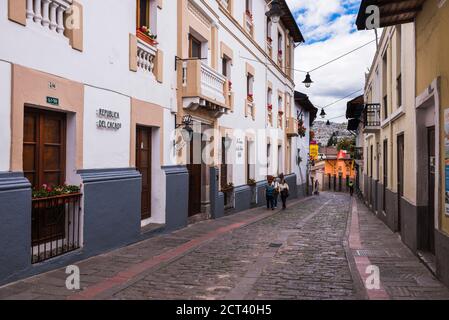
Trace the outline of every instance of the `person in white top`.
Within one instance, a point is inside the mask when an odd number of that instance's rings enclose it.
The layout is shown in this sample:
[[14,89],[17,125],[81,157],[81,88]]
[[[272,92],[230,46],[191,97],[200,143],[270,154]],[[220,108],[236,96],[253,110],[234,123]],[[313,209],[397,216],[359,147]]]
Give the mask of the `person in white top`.
[[280,193],[283,206],[283,210],[287,209],[286,208],[286,203],[287,199],[289,196],[289,186],[285,179],[282,179],[280,184],[279,185]]

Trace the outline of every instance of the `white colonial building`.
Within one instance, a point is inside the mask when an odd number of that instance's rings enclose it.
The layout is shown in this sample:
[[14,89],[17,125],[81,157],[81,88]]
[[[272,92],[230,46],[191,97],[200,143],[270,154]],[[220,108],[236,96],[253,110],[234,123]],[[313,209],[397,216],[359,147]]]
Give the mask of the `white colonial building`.
[[43,271],[138,241],[155,225],[173,229],[187,226],[189,217],[220,217],[226,207],[236,211],[263,204],[262,187],[267,175],[294,174],[292,138],[297,135],[297,120],[294,105],[294,47],[304,39],[284,0],[278,1],[283,12],[277,24],[265,15],[271,9],[264,0],[237,1],[193,0],[0,0],[0,117],[0,284]]

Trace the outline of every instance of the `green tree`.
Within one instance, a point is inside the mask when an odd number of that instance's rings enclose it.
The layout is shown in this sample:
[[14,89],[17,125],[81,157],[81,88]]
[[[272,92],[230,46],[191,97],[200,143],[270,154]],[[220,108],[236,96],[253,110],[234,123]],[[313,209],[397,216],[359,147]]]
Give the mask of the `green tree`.
[[351,158],[354,158],[355,147],[356,143],[356,139],[354,138],[348,138],[346,137],[339,140],[336,145],[338,151],[344,150],[350,153],[351,154]]

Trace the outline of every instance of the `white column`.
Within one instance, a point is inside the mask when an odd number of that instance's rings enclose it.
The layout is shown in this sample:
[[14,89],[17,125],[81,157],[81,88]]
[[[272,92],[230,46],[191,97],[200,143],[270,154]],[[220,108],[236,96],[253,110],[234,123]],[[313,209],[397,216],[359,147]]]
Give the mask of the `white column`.
[[41,0],[34,0],[34,21],[36,22],[40,22],[42,20],[41,9]]
[[50,28],[51,30],[55,30],[57,26],[57,17],[56,12],[58,5],[57,3],[53,2],[50,5]]
[[27,0],[26,5],[26,15],[27,19],[30,19],[34,17],[33,0]]
[[49,14],[49,8],[50,0],[42,0],[42,17],[43,15],[42,22],[42,26],[47,27],[50,25]]
[[61,6],[58,6],[57,9],[57,29],[56,27],[57,32],[62,34],[64,31],[64,14],[65,8]]

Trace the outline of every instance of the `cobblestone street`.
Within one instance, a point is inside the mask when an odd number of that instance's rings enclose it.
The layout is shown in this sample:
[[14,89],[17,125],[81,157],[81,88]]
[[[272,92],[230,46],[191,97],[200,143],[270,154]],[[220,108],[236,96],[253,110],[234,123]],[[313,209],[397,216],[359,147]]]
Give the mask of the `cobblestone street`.
[[[353,200],[346,194],[321,193],[321,196],[292,202],[286,211],[268,211],[262,207],[216,220],[201,222],[170,234],[159,235],[145,241],[79,263],[81,274],[81,290],[77,292],[68,291],[65,286],[65,268],[18,282],[0,289],[0,299],[368,299],[420,299],[449,298],[449,292],[402,243],[397,235],[393,233],[361,203]],[[366,290],[363,284],[367,276],[366,267],[372,264],[379,267],[381,285],[379,290]]]

